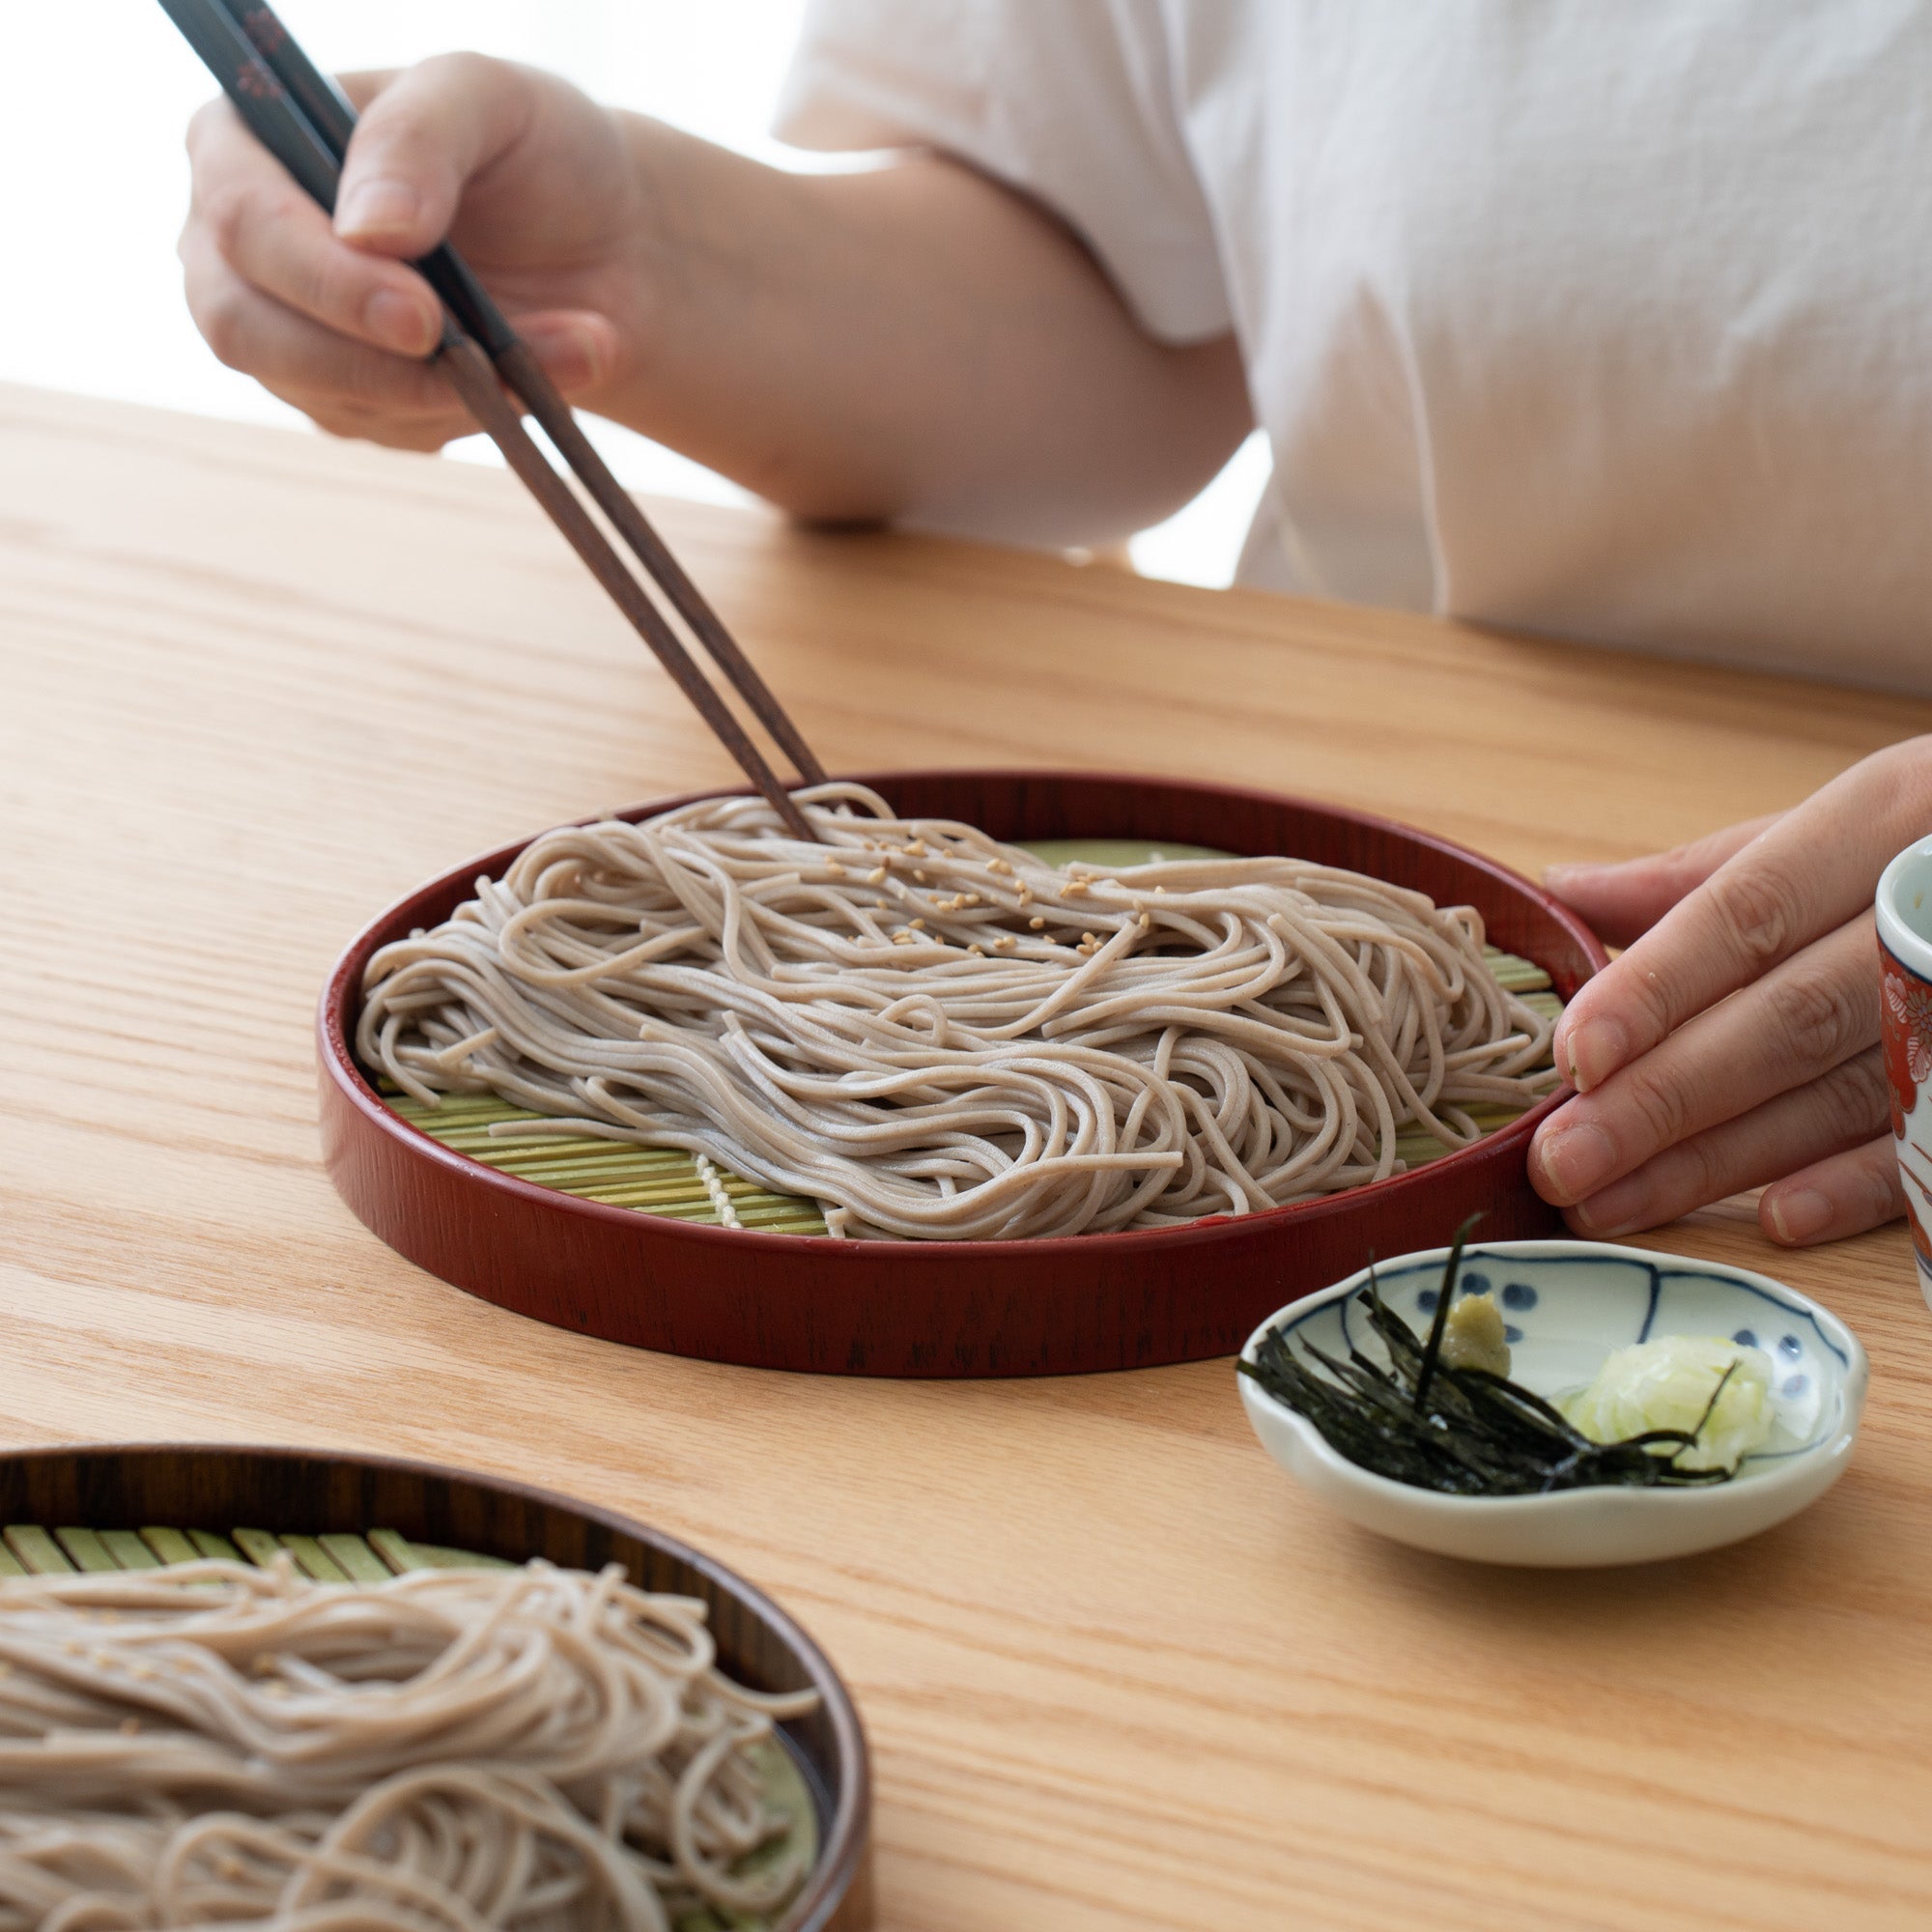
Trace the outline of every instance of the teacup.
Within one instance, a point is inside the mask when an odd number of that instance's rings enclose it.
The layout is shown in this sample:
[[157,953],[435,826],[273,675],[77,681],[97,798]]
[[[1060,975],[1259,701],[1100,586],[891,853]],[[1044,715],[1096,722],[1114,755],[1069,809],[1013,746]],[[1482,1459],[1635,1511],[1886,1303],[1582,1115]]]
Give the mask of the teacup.
[[1900,852],[1881,876],[1876,902],[1880,955],[1883,1041],[1892,1127],[1921,1290],[1932,1306],[1932,838]]

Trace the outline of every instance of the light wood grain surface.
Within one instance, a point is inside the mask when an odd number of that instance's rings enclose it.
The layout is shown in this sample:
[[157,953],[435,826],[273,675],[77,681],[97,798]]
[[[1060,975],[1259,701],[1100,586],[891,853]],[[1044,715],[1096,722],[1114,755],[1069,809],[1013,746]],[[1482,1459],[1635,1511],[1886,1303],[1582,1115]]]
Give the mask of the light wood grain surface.
[[[93,1438],[242,1439],[416,1454],[542,1482],[645,1518],[733,1563],[809,1623],[854,1684],[876,1751],[882,1923],[895,1932],[1464,1928],[1923,1928],[1932,1917],[1932,1330],[1897,1229],[1802,1257],[1773,1254],[1741,1209],[1714,1209],[1655,1243],[1767,1266],[1832,1302],[1871,1349],[1873,1395],[1855,1468],[1811,1513],[1744,1548],[1649,1570],[1587,1577],[1488,1572],[1412,1555],[1326,1519],[1251,1443],[1227,1363],[1035,1384],[916,1385],[782,1377],[630,1352],[523,1321],[442,1286],[384,1250],[336,1202],[319,1166],[308,1026],[325,968],[375,908],[465,855],[557,820],[732,776],[553,531],[500,472],[0,388],[0,1435],[14,1443]],[[1628,854],[1793,802],[1864,752],[1932,724],[1932,706],[1461,630],[1414,618],[1146,583],[1118,572],[929,541],[809,536],[751,514],[664,504],[663,525],[831,765],[1051,761],[1231,779],[1386,810],[1532,869],[1558,856]]]

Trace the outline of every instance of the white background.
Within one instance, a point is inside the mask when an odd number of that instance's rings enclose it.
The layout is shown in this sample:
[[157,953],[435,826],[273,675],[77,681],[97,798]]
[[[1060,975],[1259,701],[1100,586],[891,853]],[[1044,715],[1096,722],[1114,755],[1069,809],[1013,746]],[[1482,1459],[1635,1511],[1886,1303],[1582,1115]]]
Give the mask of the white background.
[[[296,424],[303,419],[244,378],[220,366],[198,338],[183,306],[173,247],[187,195],[182,128],[213,84],[154,0],[65,0],[51,7],[0,0],[0,182],[6,183],[0,339],[0,378],[239,418]],[[782,166],[813,165],[766,132],[804,0],[278,0],[278,12],[325,69],[399,65],[449,47],[470,47],[563,72],[598,98],[638,109]],[[1257,436],[1194,505],[1132,544],[1135,565],[1149,574],[1225,583],[1267,468],[1264,446]],[[734,486],[635,435],[611,427],[597,436],[617,473],[639,488],[733,501]],[[494,450],[466,442],[457,453],[492,461]]]

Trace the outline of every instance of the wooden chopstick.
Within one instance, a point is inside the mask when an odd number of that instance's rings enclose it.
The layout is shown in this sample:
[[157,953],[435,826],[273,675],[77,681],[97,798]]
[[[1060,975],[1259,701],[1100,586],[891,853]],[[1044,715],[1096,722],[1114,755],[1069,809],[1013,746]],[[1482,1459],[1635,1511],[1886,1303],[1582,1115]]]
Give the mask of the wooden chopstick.
[[[797,838],[817,838],[796,802],[684,647],[654,602],[530,438],[502,385],[508,380],[666,594],[808,782],[823,782],[824,771],[775,697],[641,513],[608,469],[541,368],[465,265],[445,245],[418,264],[442,297],[449,316],[434,360],[467,407],[706,723]],[[164,10],[213,74],[249,128],[313,199],[332,212],[353,112],[269,10],[231,0],[159,0]]]
[[[639,507],[611,473],[540,364],[457,252],[445,242],[415,263],[471,336],[481,343],[513,391],[522,398],[586,490],[808,783],[824,782],[825,771],[756,669]],[[318,70],[270,8],[247,0],[218,0],[339,161],[344,157],[356,122],[355,109],[328,76]]]

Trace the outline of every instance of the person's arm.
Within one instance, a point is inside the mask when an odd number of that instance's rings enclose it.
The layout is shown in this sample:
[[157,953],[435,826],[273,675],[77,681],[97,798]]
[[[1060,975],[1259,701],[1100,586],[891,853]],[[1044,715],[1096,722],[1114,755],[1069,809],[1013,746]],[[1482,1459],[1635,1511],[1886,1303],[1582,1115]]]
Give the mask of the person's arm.
[[1917,738],[1869,756],[1788,813],[1732,828],[1681,851],[1619,866],[1556,867],[1548,882],[1625,953],[1573,999],[1556,1032],[1557,1064],[1580,1092],[1538,1131],[1529,1165],[1535,1185],[1581,1233],[1602,1238],[1659,1224],[1732,1193],[1763,1185],[1759,1220],[1772,1238],[1795,1246],[1855,1234],[1903,1213],[1881,1056],[1878,962],[1872,905],[1879,874],[1895,853],[1932,829],[1932,739]]
[[435,342],[436,304],[406,261],[449,233],[574,402],[636,427],[806,518],[901,520],[1064,544],[1113,537],[1161,518],[1206,483],[1251,427],[1248,397],[1233,339],[1174,348],[1147,337],[1082,244],[1047,213],[993,181],[935,156],[857,173],[799,177],[769,168],[644,118],[605,110],[552,75],[461,54],[348,83],[361,109],[333,230],[219,101],[202,111],[190,133],[195,197],[181,245],[192,315],[217,353],[337,433],[429,449],[471,428],[421,357]]

